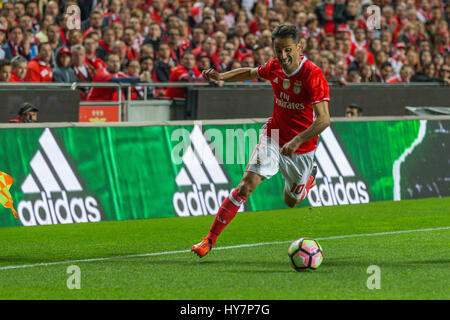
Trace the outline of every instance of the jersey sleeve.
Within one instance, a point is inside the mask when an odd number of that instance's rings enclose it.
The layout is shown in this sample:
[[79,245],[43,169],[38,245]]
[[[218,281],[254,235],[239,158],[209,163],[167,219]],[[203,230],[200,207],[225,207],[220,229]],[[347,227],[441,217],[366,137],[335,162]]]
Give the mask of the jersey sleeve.
[[271,73],[272,61],[274,60],[268,60],[264,65],[260,65],[257,69],[258,76],[263,79],[269,80],[271,79],[272,71]]
[[329,94],[329,86],[327,81],[323,75],[321,69],[317,69],[312,72],[309,81],[306,83],[309,87],[312,103],[315,104],[324,101],[330,101]]

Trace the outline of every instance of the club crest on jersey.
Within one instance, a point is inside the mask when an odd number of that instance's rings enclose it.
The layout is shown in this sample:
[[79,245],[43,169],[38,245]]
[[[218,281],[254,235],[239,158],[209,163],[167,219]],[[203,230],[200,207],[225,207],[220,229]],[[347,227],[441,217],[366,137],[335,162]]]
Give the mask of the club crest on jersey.
[[293,90],[295,94],[299,94],[301,91],[302,82],[300,81],[295,81],[294,85],[294,89]]
[[290,86],[290,82],[289,79],[284,79],[282,85],[283,83],[283,88],[286,90],[288,90]]

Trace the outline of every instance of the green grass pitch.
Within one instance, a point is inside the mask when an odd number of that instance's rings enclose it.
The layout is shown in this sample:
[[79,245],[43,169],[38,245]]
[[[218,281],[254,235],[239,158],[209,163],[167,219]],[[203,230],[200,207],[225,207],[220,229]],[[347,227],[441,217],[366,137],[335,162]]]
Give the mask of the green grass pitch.
[[[311,208],[302,208],[257,212],[239,213],[219,239],[215,249],[206,257],[201,259],[189,252],[190,246],[207,233],[214,217],[173,218],[30,227],[0,228],[0,299],[231,299],[450,299],[450,229],[441,228],[450,226],[450,198],[391,202],[381,202],[357,205]],[[324,250],[324,261],[318,270],[299,273],[291,268],[287,254],[288,242],[301,237],[321,238],[320,242]],[[68,277],[67,268],[71,265],[79,266],[81,274],[81,289],[69,290],[66,285]],[[369,290],[366,285],[368,277],[367,268],[372,265],[379,265],[381,289]],[[400,233],[391,233],[396,231],[440,228],[442,229]],[[228,247],[248,244],[261,244],[253,247]],[[363,236],[331,238],[337,236],[358,234]],[[134,256],[147,253],[162,253],[156,255]],[[9,214],[5,208],[0,214]],[[388,234],[369,235],[384,232]],[[26,265],[20,268],[8,267]],[[37,264],[59,262],[54,264]]]

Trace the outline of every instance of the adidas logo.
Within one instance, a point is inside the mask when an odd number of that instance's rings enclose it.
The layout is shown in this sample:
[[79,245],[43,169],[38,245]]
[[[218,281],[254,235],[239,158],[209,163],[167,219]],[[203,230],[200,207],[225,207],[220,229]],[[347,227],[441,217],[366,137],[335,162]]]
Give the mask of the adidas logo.
[[25,195],[24,199],[19,202],[17,210],[21,221],[24,226],[41,225],[64,223],[97,222],[101,220],[102,215],[98,207],[98,202],[94,197],[86,195],[80,182],[63,153],[52,133],[47,127],[39,139],[40,149],[36,153],[30,162],[31,172],[25,179],[21,186],[21,190]]
[[[233,187],[225,172],[217,160],[207,142],[199,126],[195,125],[190,135],[191,144],[185,151],[182,157],[183,166],[176,177],[176,184],[181,191],[177,192],[173,195],[173,206],[178,216],[185,217],[190,215],[195,216],[211,214],[212,215],[216,214],[221,204],[229,195]],[[244,206],[241,205],[240,212],[244,211]]]
[[358,180],[352,167],[341,147],[338,142],[330,127],[321,132],[321,140],[318,145],[315,154],[318,170],[316,177],[317,187],[312,188],[308,195],[309,203],[313,206],[322,206],[364,203],[368,203],[370,199],[365,181]]

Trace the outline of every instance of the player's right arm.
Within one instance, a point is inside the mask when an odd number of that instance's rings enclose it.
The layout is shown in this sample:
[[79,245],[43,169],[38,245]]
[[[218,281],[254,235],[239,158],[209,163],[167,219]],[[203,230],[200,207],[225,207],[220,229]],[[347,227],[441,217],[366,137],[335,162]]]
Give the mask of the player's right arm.
[[240,68],[223,73],[219,73],[213,69],[204,70],[202,73],[204,80],[212,82],[222,81],[233,82],[252,80],[259,77],[257,72],[257,68]]

